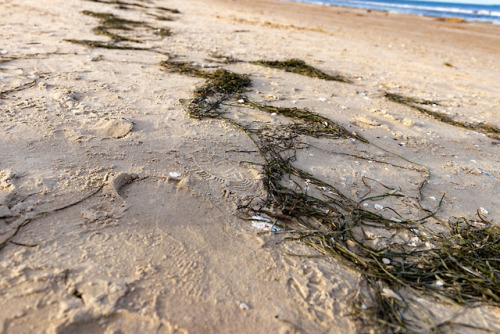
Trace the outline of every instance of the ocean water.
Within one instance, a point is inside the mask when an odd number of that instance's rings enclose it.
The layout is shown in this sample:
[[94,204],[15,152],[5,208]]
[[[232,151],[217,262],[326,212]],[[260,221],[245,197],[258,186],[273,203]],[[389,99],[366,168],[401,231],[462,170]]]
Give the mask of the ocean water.
[[477,21],[490,22],[500,24],[500,0],[495,5],[487,4],[460,3],[446,2],[422,1],[398,0],[390,1],[392,0],[290,0],[294,1],[332,5],[359,8],[388,11],[391,12],[413,14],[435,17],[455,17],[470,21]]

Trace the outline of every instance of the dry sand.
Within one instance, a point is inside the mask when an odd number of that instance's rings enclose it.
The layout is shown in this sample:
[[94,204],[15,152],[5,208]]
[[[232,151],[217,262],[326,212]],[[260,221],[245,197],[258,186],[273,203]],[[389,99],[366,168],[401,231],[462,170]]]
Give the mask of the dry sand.
[[[247,162],[262,163],[253,143],[246,134],[222,121],[189,119],[180,100],[189,98],[203,80],[162,70],[158,63],[171,58],[249,74],[254,82],[248,97],[275,106],[308,108],[369,139],[370,145],[346,139],[332,140],[306,138],[295,165],[336,186],[346,196],[359,200],[372,189],[373,195],[398,188],[409,197],[405,203],[389,198],[365,202],[371,205],[394,206],[408,218],[417,218],[421,212],[412,199],[418,198],[424,208],[435,210],[443,193],[447,196],[437,216],[443,220],[462,216],[473,219],[481,207],[490,221],[500,221],[500,187],[499,140],[480,133],[445,124],[405,106],[388,101],[382,94],[386,91],[440,102],[430,108],[463,122],[486,123],[500,128],[500,26],[491,24],[443,22],[431,18],[268,0],[237,1],[155,0],[125,10],[111,4],[74,0],[0,0],[0,131],[0,236],[2,241],[17,233],[0,251],[0,324],[2,333],[352,333],[365,330],[352,312],[360,287],[360,275],[330,258],[291,257],[285,253],[318,255],[299,243],[283,242],[281,236],[260,233],[236,206],[265,195],[260,168]],[[92,32],[99,20],[81,14],[82,10],[112,13],[131,20],[145,21],[156,28],[171,27],[173,36],[160,36],[152,29],[141,27],[123,33],[151,51],[94,49],[63,40],[68,39],[109,40]],[[500,332],[499,310],[491,307],[451,307],[424,296],[416,299],[428,310],[432,310],[435,323],[451,320]],[[353,84],[330,82],[245,63],[221,65],[212,57],[215,53],[247,61],[300,58],[326,72],[343,74],[353,80]],[[232,116],[244,124],[281,122],[276,116],[243,109]],[[179,9],[180,15],[159,10],[154,5]],[[426,177],[423,167],[431,174],[420,195],[419,186]],[[159,20],[159,16],[173,16],[173,21]]]

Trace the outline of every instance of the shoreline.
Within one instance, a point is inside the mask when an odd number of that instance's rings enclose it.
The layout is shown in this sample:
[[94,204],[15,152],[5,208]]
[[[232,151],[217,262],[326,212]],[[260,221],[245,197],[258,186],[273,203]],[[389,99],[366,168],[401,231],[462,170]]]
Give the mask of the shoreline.
[[[432,255],[432,248],[466,254],[461,234],[497,236],[500,213],[496,201],[500,193],[499,77],[500,27],[491,24],[442,22],[425,17],[271,0],[157,1],[137,4],[97,1],[58,0],[50,9],[35,0],[22,0],[15,4],[0,3],[7,21],[0,23],[0,109],[1,146],[0,175],[0,304],[6,311],[0,318],[2,333],[30,332],[35,328],[51,333],[122,332],[354,333],[372,328],[380,317],[396,315],[405,321],[383,318],[393,326],[424,331],[463,324],[471,328],[500,331],[498,307],[449,304],[415,291],[452,292],[454,274],[469,279],[470,271],[449,271],[449,275],[425,276],[425,287],[398,275],[402,271],[425,275],[436,271],[413,253]],[[390,280],[376,281],[388,271],[409,288],[404,288]],[[403,261],[385,250],[393,248],[405,252]],[[379,315],[380,299],[392,306]],[[427,320],[418,318],[419,309],[429,313]],[[370,258],[364,250],[376,250]],[[402,299],[409,307],[397,306]]]
[[368,13],[372,11],[382,12],[382,13],[386,12],[390,14],[401,14],[412,15],[431,18],[437,19],[441,19],[445,21],[453,22],[457,23],[474,22],[488,23],[496,25],[500,24],[500,18],[496,21],[493,19],[489,19],[469,18],[458,16],[455,14],[442,15],[434,14],[426,14],[415,12],[408,12],[395,10],[385,9],[381,9],[366,7],[360,7],[338,4],[333,4],[303,0],[285,0],[285,1],[305,3],[327,6],[332,6],[342,8],[358,9],[367,11]]

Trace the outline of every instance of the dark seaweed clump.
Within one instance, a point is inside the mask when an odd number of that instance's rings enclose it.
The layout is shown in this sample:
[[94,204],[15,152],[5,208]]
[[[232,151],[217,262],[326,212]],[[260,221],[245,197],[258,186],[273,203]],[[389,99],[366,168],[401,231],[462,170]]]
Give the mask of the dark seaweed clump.
[[82,14],[93,17],[99,19],[100,23],[97,27],[93,29],[94,33],[98,35],[103,35],[109,37],[113,42],[128,41],[133,42],[140,43],[140,41],[135,39],[131,39],[117,34],[111,31],[114,30],[120,30],[125,31],[132,30],[133,27],[144,26],[145,22],[129,20],[117,17],[116,15],[108,13],[101,13],[89,11],[82,11]]
[[189,108],[189,116],[196,118],[217,117],[221,114],[217,109],[222,103],[237,94],[243,93],[246,87],[250,86],[251,82],[248,76],[235,73],[223,69],[219,69],[214,72],[206,74],[207,82],[195,91],[195,97],[191,102]]
[[349,83],[349,80],[343,76],[339,75],[330,75],[323,72],[307,64],[303,60],[297,59],[290,59],[283,61],[267,61],[261,60],[252,62],[252,64],[285,70],[285,71],[294,73],[310,77],[324,79],[322,80],[335,81]]
[[190,116],[194,118],[211,118],[220,117],[220,112],[216,110],[222,103],[237,94],[243,93],[245,89],[251,85],[251,81],[248,75],[242,75],[222,69],[218,69],[213,72],[204,71],[197,68],[190,62],[185,62],[164,61],[160,65],[164,68],[172,72],[184,74],[207,79],[204,85],[198,88],[195,92],[195,98],[191,100],[188,107]]

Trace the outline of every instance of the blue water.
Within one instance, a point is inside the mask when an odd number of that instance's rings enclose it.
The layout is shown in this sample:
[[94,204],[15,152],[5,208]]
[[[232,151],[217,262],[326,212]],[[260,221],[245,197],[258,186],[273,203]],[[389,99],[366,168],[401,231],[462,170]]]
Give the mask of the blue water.
[[389,0],[291,0],[295,1],[334,5],[339,6],[379,10],[401,13],[414,14],[435,17],[457,17],[469,21],[475,21],[492,22],[500,25],[500,3],[495,5],[477,4],[470,4],[447,2],[396,0],[393,1]]

